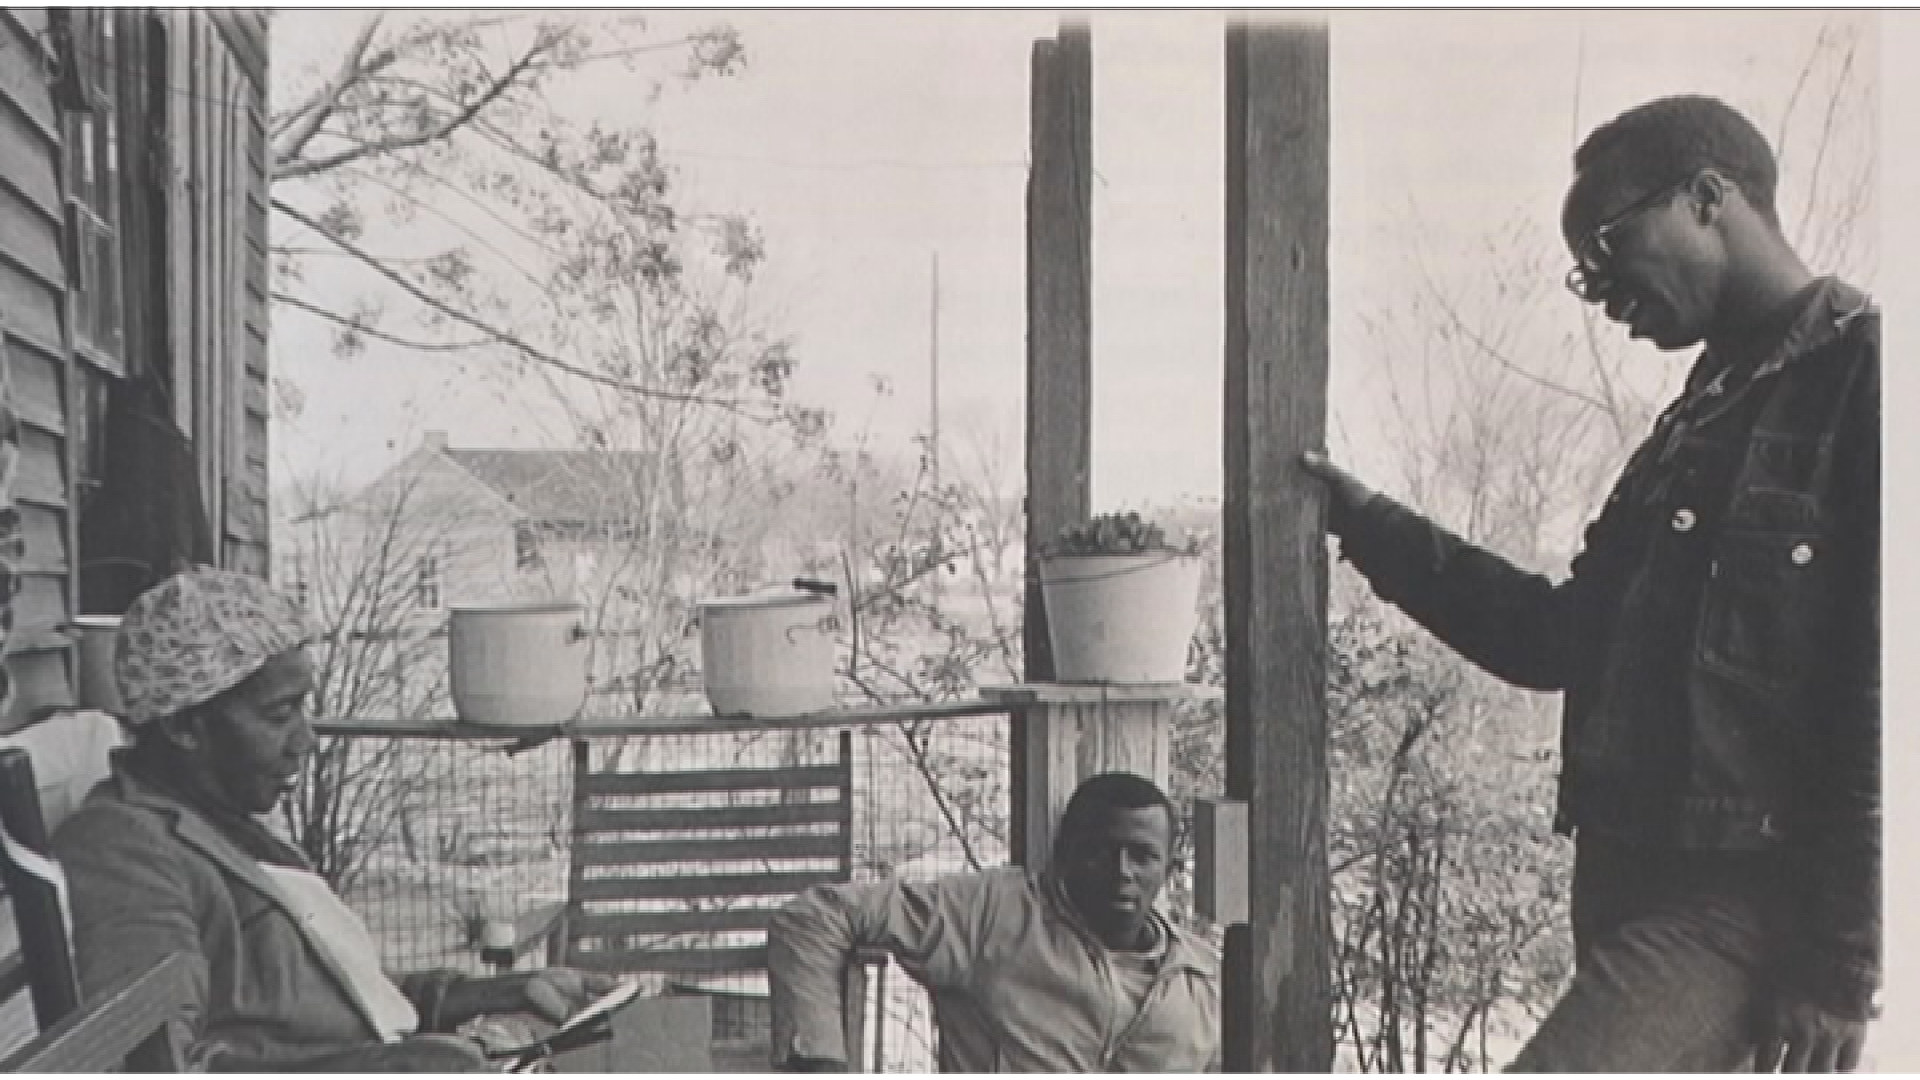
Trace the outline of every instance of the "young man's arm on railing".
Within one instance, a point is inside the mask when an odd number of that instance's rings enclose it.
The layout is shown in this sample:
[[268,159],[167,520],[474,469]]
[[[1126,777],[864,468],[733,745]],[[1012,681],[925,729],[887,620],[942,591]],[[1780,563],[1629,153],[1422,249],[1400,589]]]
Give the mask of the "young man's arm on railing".
[[934,993],[966,984],[990,909],[1003,886],[995,875],[963,875],[930,883],[886,882],[815,887],[773,916],[768,935],[774,1065],[796,1071],[838,1071],[848,1060],[844,1026],[843,973],[863,949],[882,949],[892,955],[910,976]]

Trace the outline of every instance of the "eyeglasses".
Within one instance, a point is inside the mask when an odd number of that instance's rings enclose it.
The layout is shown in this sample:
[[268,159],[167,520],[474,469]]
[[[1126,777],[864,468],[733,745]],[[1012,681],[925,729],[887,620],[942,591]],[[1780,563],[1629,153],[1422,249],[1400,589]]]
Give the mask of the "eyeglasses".
[[1680,193],[1690,180],[1660,188],[1632,203],[1593,229],[1575,250],[1575,266],[1566,274],[1565,287],[1584,303],[1597,303],[1603,301],[1614,283],[1606,271],[1615,253],[1610,241],[1611,233],[1635,215],[1652,208]]

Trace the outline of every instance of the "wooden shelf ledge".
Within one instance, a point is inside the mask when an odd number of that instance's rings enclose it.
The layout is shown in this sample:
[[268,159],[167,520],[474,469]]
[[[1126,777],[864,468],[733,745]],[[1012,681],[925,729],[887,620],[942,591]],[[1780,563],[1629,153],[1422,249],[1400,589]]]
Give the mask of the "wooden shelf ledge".
[[1224,694],[1220,688],[1194,683],[1179,682],[1140,684],[1085,684],[1039,683],[982,687],[978,691],[982,699],[1010,707],[1030,705],[1075,705],[1113,703],[1166,702],[1220,699]]
[[316,733],[326,736],[444,739],[474,741],[541,741],[558,738],[592,738],[637,735],[687,735],[745,731],[788,730],[853,727],[906,720],[934,720],[994,715],[1006,712],[1010,705],[982,698],[930,703],[860,705],[795,716],[716,715],[708,712],[582,719],[563,724],[499,726],[466,724],[453,719],[411,719],[364,717],[315,720]]
[[798,716],[716,715],[708,712],[582,719],[559,725],[484,726],[462,723],[454,719],[344,718],[316,720],[316,733],[330,736],[536,742],[559,738],[686,735],[744,731],[793,730],[850,727],[907,720],[937,720],[994,715],[1030,706],[1168,702],[1220,699],[1220,688],[1188,683],[1101,685],[1039,683],[982,687],[975,698],[932,703],[901,702],[878,705],[861,704]]

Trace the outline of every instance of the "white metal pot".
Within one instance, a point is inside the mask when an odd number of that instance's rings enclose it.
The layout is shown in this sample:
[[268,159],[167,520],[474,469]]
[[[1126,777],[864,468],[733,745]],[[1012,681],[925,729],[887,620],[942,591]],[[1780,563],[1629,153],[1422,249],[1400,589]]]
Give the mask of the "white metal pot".
[[484,726],[543,726],[565,723],[579,714],[586,697],[588,647],[583,627],[584,607],[571,603],[544,603],[488,607],[453,608],[449,616],[449,682],[456,709],[462,722]]
[[835,635],[838,629],[833,598],[812,593],[784,590],[704,601],[699,606],[703,675],[708,699],[716,715],[795,716],[827,711],[837,704],[834,664]]

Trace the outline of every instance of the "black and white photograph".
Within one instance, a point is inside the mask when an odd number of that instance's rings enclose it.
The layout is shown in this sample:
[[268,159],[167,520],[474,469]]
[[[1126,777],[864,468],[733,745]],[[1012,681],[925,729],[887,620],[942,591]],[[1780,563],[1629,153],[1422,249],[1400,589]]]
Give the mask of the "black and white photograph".
[[1920,945],[1897,898],[1920,887],[1901,723],[1909,581],[1882,582],[1883,514],[1901,535],[1904,424],[1882,420],[1881,318],[1906,273],[1920,19],[1883,9],[520,8],[0,8],[0,1072],[1823,1073],[1920,1071]]

